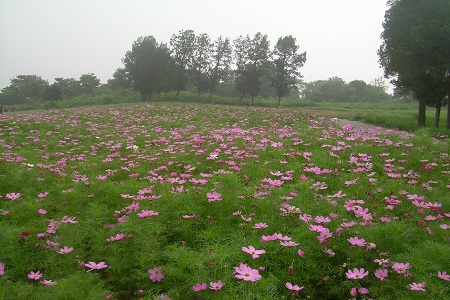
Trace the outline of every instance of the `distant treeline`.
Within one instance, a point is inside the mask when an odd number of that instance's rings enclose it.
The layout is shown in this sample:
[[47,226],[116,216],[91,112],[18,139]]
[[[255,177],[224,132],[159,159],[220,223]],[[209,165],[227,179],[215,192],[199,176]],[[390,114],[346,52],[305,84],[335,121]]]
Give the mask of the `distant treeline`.
[[[177,99],[180,91],[189,91],[197,94],[197,102],[202,97],[210,102],[213,95],[243,99],[250,99],[250,104],[257,97],[278,99],[278,106],[283,97],[316,101],[355,102],[382,102],[392,100],[392,96],[388,94],[383,80],[379,78],[370,83],[358,79],[348,83],[337,77],[307,83],[303,81],[299,70],[306,61],[306,52],[299,53],[299,47],[296,43],[296,39],[291,36],[280,37],[274,47],[270,50],[270,43],[267,36],[258,32],[253,36],[240,36],[231,42],[229,38],[218,37],[214,42],[204,33],[197,35],[190,29],[172,36],[169,44],[158,43],[153,36],[139,37],[122,59],[123,67],[118,68],[106,84],[101,85],[99,79],[92,73],[82,75],[79,79],[58,77],[52,84],[36,75],[20,75],[12,79],[10,85],[0,92],[0,103],[13,105],[39,101],[47,101],[51,103],[61,100],[67,100],[82,96],[95,96],[110,90],[132,89],[140,93],[142,101],[150,101],[156,97],[167,99],[168,92],[175,92],[172,100]],[[398,96],[397,99],[411,101],[410,97]]]

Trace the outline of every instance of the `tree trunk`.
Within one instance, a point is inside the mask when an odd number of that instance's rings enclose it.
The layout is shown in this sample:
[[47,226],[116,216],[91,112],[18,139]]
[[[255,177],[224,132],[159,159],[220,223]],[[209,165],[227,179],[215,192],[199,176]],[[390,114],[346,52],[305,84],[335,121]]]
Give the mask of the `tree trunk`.
[[449,129],[450,129],[450,91],[449,89],[447,96],[447,124],[446,128]]
[[425,99],[421,98],[423,99],[419,99],[419,103],[418,120],[418,125],[421,126],[425,126],[426,116],[426,104]]
[[212,101],[212,95],[213,93],[211,89],[208,102],[211,103]]
[[434,121],[435,128],[439,128],[440,116],[441,109],[441,105],[440,102],[438,102],[436,107],[435,118],[435,123]]
[[281,100],[281,96],[279,96],[278,99],[278,107],[280,107]]
[[180,92],[180,89],[177,89],[177,92],[174,98],[173,99],[173,100],[177,100]]
[[197,93],[196,102],[198,103],[200,99],[199,96],[200,98],[200,92]]
[[147,102],[148,94],[147,92],[141,92],[141,101],[146,102]]

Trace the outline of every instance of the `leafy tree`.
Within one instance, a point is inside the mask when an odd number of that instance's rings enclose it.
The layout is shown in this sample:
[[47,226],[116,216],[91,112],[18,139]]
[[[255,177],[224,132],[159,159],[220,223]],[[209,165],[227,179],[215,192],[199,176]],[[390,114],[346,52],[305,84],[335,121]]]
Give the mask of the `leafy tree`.
[[219,36],[214,43],[211,58],[210,68],[209,73],[210,73],[209,90],[210,93],[209,97],[209,101],[211,101],[212,95],[216,88],[218,83],[226,79],[227,75],[229,74],[229,70],[232,60],[232,49],[230,41],[228,38],[223,39],[222,36]]
[[260,81],[263,74],[264,67],[267,63],[270,55],[269,50],[269,41],[267,35],[264,35],[258,32],[249,43],[249,48],[247,52],[247,81],[248,89],[253,103],[253,98],[259,95],[261,82]]
[[54,85],[58,86],[60,90],[62,95],[62,99],[68,100],[76,97],[80,95],[81,95],[81,89],[80,82],[77,80],[73,78],[67,78],[57,77],[59,78],[55,78],[55,82]]
[[100,80],[93,73],[89,73],[87,74],[82,74],[79,80],[81,92],[83,94],[89,95],[93,96],[95,94],[95,90],[99,87],[100,83]]
[[158,76],[159,68],[158,70],[157,54],[158,44],[153,36],[148,36],[144,37],[140,37],[133,43],[131,51],[128,51],[122,61],[123,61],[125,68],[124,68],[132,83],[133,88],[140,93],[143,101],[147,101],[152,95],[154,91]]
[[208,75],[211,53],[212,55],[212,45],[209,36],[205,33],[195,36],[195,40],[193,46],[192,56],[189,62],[189,66],[190,74],[194,84],[197,89],[197,102],[199,99],[200,94],[208,89]]
[[280,106],[281,98],[287,96],[292,88],[295,86],[297,78],[301,78],[299,68],[303,66],[306,60],[306,52],[299,54],[297,52],[299,47],[296,43],[296,39],[290,35],[279,38],[275,46],[272,54],[274,58],[273,62],[274,66],[272,78],[272,83],[276,90],[278,98],[278,106]]
[[248,74],[247,65],[247,52],[250,46],[250,39],[248,35],[246,37],[240,36],[233,41],[234,47],[234,51],[233,53],[236,67],[233,73],[234,77],[235,85],[236,89],[241,95],[241,100],[247,92],[248,87],[246,83],[247,83]]
[[[418,124],[421,126],[425,125],[425,119],[426,105],[440,102],[443,99],[436,99],[433,90],[442,89],[449,95],[450,78],[450,57],[449,53],[450,45],[450,0],[389,0],[388,4],[389,8],[386,12],[383,24],[382,43],[378,51],[380,63],[384,69],[385,77],[393,78],[392,82],[398,87],[412,92],[419,103]],[[450,128],[450,108],[448,108],[447,127]],[[447,96],[449,103],[450,98]]]
[[19,75],[14,78],[10,80],[10,85],[2,89],[1,97],[1,101],[5,104],[22,104],[28,101],[28,100],[37,101],[43,100],[44,94],[47,89],[49,85],[48,81],[47,81],[36,75]]
[[342,78],[336,77],[332,77],[326,80],[320,80],[308,83],[305,83],[305,87],[302,92],[302,97],[309,100],[316,101],[345,102],[351,100],[351,90]]
[[58,84],[55,83],[47,87],[46,91],[44,93],[44,100],[49,101],[54,105],[56,101],[61,100],[63,99],[62,92]]
[[175,64],[170,54],[170,50],[166,44],[161,43],[158,46],[156,53],[156,68],[158,71],[158,75],[155,84],[155,90],[158,95],[158,101],[160,98],[160,93],[165,93],[165,97],[167,100],[167,93],[172,89],[173,85],[173,80],[175,76]]
[[267,67],[270,55],[269,50],[269,41],[267,36],[257,32],[251,40],[248,34],[245,38],[241,36],[234,41],[235,50],[234,54],[236,66],[235,78],[236,82],[236,88],[242,95],[241,99],[245,94],[249,94],[253,103],[254,98],[260,94],[261,79],[264,74],[264,71]]
[[184,88],[187,80],[186,75],[187,69],[192,59],[193,54],[194,50],[195,36],[194,32],[191,30],[181,30],[177,35],[173,35],[170,40],[171,55],[174,61],[175,67],[174,86],[177,92],[176,93],[175,99],[177,99],[179,95],[180,90]]
[[119,68],[115,70],[115,71],[112,79],[108,79],[107,84],[111,89],[131,89],[132,87],[132,83],[128,73],[125,69],[126,68]]

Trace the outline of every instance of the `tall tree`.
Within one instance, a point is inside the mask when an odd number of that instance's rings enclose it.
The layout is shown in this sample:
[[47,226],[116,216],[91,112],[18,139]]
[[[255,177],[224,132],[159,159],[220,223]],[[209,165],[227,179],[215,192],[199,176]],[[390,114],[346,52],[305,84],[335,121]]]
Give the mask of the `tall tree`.
[[219,82],[225,80],[227,75],[228,75],[230,66],[232,61],[232,49],[231,44],[229,38],[223,38],[220,35],[216,40],[213,45],[213,49],[211,57],[210,67],[209,74],[210,72],[209,90],[210,94],[209,96],[209,100],[211,103],[212,96]]
[[112,79],[108,79],[107,84],[111,89],[131,89],[132,87],[132,83],[128,73],[125,69],[126,68],[117,68],[114,73]]
[[158,75],[155,84],[155,90],[158,95],[158,101],[160,98],[160,93],[165,93],[167,101],[167,94],[173,86],[173,80],[175,77],[175,65],[173,60],[170,54],[170,50],[166,44],[162,43],[158,45],[155,58],[156,62],[156,67],[158,71]]
[[241,100],[244,94],[249,94],[252,102],[256,96],[258,96],[260,92],[261,79],[263,75],[263,71],[267,68],[267,64],[270,56],[269,47],[269,41],[267,36],[259,32],[254,35],[255,36],[251,39],[248,34],[245,38],[241,36],[234,41],[235,50],[234,54],[236,66],[235,76],[236,84],[236,88],[242,95]]
[[233,41],[234,47],[233,55],[236,67],[233,73],[234,77],[235,85],[236,89],[241,95],[241,100],[247,92],[247,82],[248,74],[247,65],[248,61],[247,56],[247,52],[250,46],[250,39],[248,35],[246,37],[240,36]]
[[47,81],[36,75],[19,75],[14,78],[10,80],[10,85],[2,89],[1,97],[4,104],[22,104],[30,100],[38,101],[43,100],[44,94],[47,89],[49,85],[48,81]]
[[96,76],[96,75],[92,73],[87,73],[89,74],[82,74],[79,79],[81,91],[82,94],[91,95],[92,97],[95,93],[95,91],[100,85],[100,81]]
[[175,71],[174,86],[177,92],[176,93],[175,99],[179,97],[180,90],[184,88],[187,79],[186,76],[187,69],[192,59],[194,49],[195,37],[195,33],[191,30],[181,30],[177,35],[173,35],[170,40],[171,55],[174,61],[175,65]]
[[[383,24],[382,43],[378,51],[380,63],[384,69],[385,77],[393,78],[392,82],[401,89],[411,91],[419,102],[418,124],[421,126],[425,125],[425,119],[426,105],[439,101],[434,98],[433,92],[434,88],[449,90],[450,58],[449,52],[450,46],[450,0],[389,0]],[[447,118],[447,125],[450,129],[450,108]]]
[[194,46],[191,59],[189,63],[189,69],[192,80],[194,84],[197,89],[197,101],[199,101],[200,94],[208,89],[208,75],[210,59],[212,54],[212,46],[209,35],[203,32],[202,34],[195,36]]
[[247,73],[248,79],[247,77],[248,90],[251,97],[252,103],[254,98],[260,94],[261,77],[262,77],[264,68],[268,61],[270,56],[269,47],[270,42],[267,35],[264,35],[259,32],[257,32],[249,44],[250,48],[248,49],[247,56],[248,60],[247,67],[248,72]]
[[278,106],[280,106],[281,98],[287,96],[292,88],[296,85],[296,80],[301,78],[299,68],[303,66],[306,60],[306,52],[301,53],[297,53],[299,48],[296,44],[296,39],[290,35],[284,37],[280,37],[277,42],[272,53],[274,60],[273,62],[274,66],[272,77],[271,76],[272,84],[276,90],[278,98]]
[[57,77],[55,80],[54,85],[58,86],[61,92],[62,96],[63,99],[68,100],[80,95],[81,95],[81,89],[80,82],[77,80],[73,78],[69,78]]
[[128,51],[123,59],[125,70],[128,73],[132,83],[133,88],[141,94],[141,98],[144,102],[150,99],[154,91],[158,72],[157,62],[156,58],[158,45],[155,38],[152,36],[147,36],[145,37],[140,37],[133,43],[131,51]]

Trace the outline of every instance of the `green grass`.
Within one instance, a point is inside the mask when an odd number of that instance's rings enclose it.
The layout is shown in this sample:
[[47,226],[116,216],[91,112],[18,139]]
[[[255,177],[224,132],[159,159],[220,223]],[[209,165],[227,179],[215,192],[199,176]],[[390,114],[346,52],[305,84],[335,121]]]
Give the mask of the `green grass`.
[[[412,137],[400,133],[384,134],[343,131],[330,117],[373,110],[372,117],[384,112],[387,120],[400,111],[380,104],[331,107],[323,103],[313,111],[303,108],[251,107],[179,103],[146,103],[11,113],[0,117],[0,231],[0,262],[5,264],[4,274],[0,276],[0,299],[155,299],[162,294],[174,299],[347,299],[353,286],[369,288],[368,299],[410,299],[416,297],[446,300],[449,296],[448,282],[437,277],[437,271],[450,272],[450,263],[446,261],[449,232],[441,226],[449,223],[448,138],[436,143],[430,131],[420,130]],[[253,282],[236,279],[234,271],[241,262],[260,272],[262,279]],[[375,270],[381,268],[374,260],[380,258],[390,259],[389,275],[384,282],[374,276]],[[262,235],[269,236],[275,233],[290,237],[298,245],[284,248],[279,240],[263,242]],[[192,287],[198,283],[219,282],[226,284],[221,290],[193,292]],[[321,243],[309,225],[320,225],[327,228],[333,234]],[[362,267],[371,274],[360,280],[347,279],[346,271]],[[377,246],[373,249],[349,245],[347,238],[358,237]],[[26,277],[31,271],[44,273],[41,279],[52,280],[57,284],[47,286]],[[368,222],[347,208],[351,200],[366,210]],[[411,266],[406,277],[392,269],[393,262],[408,262]],[[80,262],[105,262],[107,268],[87,272]],[[161,267],[165,278],[158,282],[149,280],[149,269]],[[266,252],[255,259],[240,249],[249,245]],[[413,204],[413,194],[424,197],[424,202],[436,207],[420,209]],[[407,285],[426,281],[426,292],[412,291]],[[220,192],[222,200],[209,202],[207,193]],[[305,288],[297,292],[286,289],[287,281]],[[158,215],[140,218],[142,210],[158,212]],[[129,238],[107,242],[117,234],[127,234]],[[74,248],[67,254],[56,253],[65,246]],[[254,229],[257,223],[266,223],[268,228]],[[21,193],[20,198],[12,200],[10,193]],[[329,217],[328,222],[320,223],[320,217]],[[352,221],[356,224],[348,228],[343,225]],[[70,216],[75,223],[62,222]],[[46,214],[37,213],[39,209],[47,210]],[[300,249],[305,252],[304,256],[297,255]],[[52,250],[51,243],[59,243]]]

